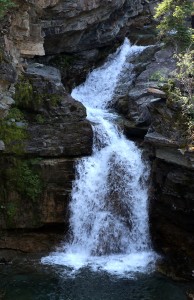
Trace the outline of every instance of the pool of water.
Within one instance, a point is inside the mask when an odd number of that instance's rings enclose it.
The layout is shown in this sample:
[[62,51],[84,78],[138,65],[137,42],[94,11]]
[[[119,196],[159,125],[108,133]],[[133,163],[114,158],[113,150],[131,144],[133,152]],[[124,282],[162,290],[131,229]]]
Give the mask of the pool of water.
[[42,265],[33,259],[33,261],[27,260],[16,264],[0,266],[0,299],[3,300],[187,300],[186,292],[193,289],[191,285],[184,283],[173,281],[157,273],[147,274],[138,274],[132,278],[120,278],[101,271],[99,272],[94,272],[89,269],[85,268],[79,271],[79,273],[69,276],[68,271],[65,267],[55,266],[56,267]]

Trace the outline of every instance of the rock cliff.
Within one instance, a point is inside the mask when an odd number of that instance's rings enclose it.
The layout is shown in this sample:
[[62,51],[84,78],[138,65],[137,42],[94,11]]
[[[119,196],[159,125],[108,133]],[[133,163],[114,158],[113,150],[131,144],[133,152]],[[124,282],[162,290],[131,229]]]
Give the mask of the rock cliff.
[[[78,157],[91,154],[92,148],[92,130],[91,125],[86,118],[86,111],[83,105],[71,97],[68,92],[73,85],[83,81],[89,70],[102,61],[123,39],[126,34],[140,17],[143,24],[151,22],[147,12],[155,1],[150,2],[139,0],[109,0],[105,1],[97,0],[88,1],[74,0],[55,0],[25,1],[15,0],[16,6],[9,11],[0,22],[0,154],[0,180],[1,184],[0,201],[0,227],[2,234],[0,241],[0,249],[15,249],[27,252],[50,250],[52,244],[61,238],[60,233],[66,231],[68,227],[68,202],[70,197],[72,182],[75,175],[74,165]],[[53,231],[58,232],[60,235],[53,235]]]
[[142,0],[107,0],[103,1],[99,0],[81,1],[75,0],[71,1],[57,0],[49,1],[43,1],[18,1],[18,7],[12,17],[10,36],[11,41],[21,54],[26,57],[38,55],[53,54],[64,52],[76,52],[101,47],[110,44],[121,32],[131,18],[139,14],[143,9]]
[[[187,141],[191,130],[190,118],[184,110],[184,106],[180,105],[178,101],[168,98],[166,94],[160,89],[165,85],[171,73],[176,67],[175,60],[173,56],[174,52],[173,48],[163,48],[157,47],[148,47],[146,51],[144,50],[138,60],[138,62],[134,61],[137,76],[133,83],[129,85],[127,91],[116,101],[116,108],[124,117],[124,129],[127,136],[131,138],[140,137],[144,139],[144,146],[150,159],[152,167],[150,193],[150,226],[153,244],[155,248],[162,256],[166,260],[158,267],[162,272],[172,277],[193,279],[194,257],[193,223],[194,215],[193,207],[194,203],[194,154],[192,141]],[[140,69],[138,63],[142,63]]]
[[[16,0],[17,6],[2,19],[0,25],[0,189],[0,228],[2,233],[0,241],[0,249],[14,249],[26,252],[50,250],[63,237],[63,232],[68,230],[68,205],[72,184],[75,174],[74,165],[78,157],[92,154],[92,128],[86,117],[86,111],[83,105],[71,97],[68,93],[74,85],[82,82],[90,69],[99,64],[123,39],[125,35],[130,36],[133,41],[148,44],[152,39],[150,19],[155,1],[131,0],[42,0],[38,1],[30,0],[22,1]],[[150,220],[153,243],[156,249],[166,257],[169,265],[161,266],[163,272],[192,279],[194,264],[193,238],[194,200],[193,176],[194,172],[194,155],[191,147],[187,148],[187,126],[180,107],[169,101],[158,90],[163,83],[163,78],[167,78],[176,66],[172,48],[165,49],[159,45],[147,47],[138,59],[134,58],[135,71],[133,80],[129,82],[126,68],[116,94],[114,106],[123,117],[123,127],[126,135],[130,138],[144,138],[147,151],[152,162]],[[148,31],[142,33],[142,27],[145,23]]]

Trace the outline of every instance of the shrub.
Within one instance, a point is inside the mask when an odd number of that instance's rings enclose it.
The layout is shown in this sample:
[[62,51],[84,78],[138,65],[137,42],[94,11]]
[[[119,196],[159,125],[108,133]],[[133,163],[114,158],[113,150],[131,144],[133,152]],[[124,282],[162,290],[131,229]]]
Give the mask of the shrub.
[[187,25],[186,19],[191,16],[191,12],[193,8],[193,4],[192,0],[164,0],[156,6],[156,12],[154,17],[159,20],[159,24],[157,27],[159,31],[159,36],[166,39],[169,43],[169,41],[178,46],[182,48],[186,48],[193,43],[193,32],[192,28]]
[[15,6],[15,3],[13,1],[9,0],[0,0],[0,18],[2,18],[10,8]]
[[38,111],[41,107],[45,105],[50,108],[58,106],[61,101],[62,98],[63,97],[57,94],[41,93],[33,86],[33,85],[30,79],[24,78],[26,77],[21,76],[19,81],[18,82],[15,86],[15,94],[14,99],[16,103],[17,106],[22,109],[30,111]]
[[16,189],[19,193],[25,197],[28,197],[30,200],[35,201],[41,193],[42,191],[42,183],[39,174],[34,170],[33,169],[34,160],[22,161],[18,160],[16,165],[15,163],[15,169],[11,169],[11,176],[16,179],[15,181],[15,185]]
[[[4,119],[0,120],[0,140],[3,140],[5,144],[7,153],[8,152],[18,154],[23,154],[24,150],[24,144],[27,138],[27,131],[26,129],[27,125],[25,121],[23,113],[17,108],[15,107],[10,109],[8,116]],[[17,126],[19,125],[15,122],[17,122],[22,121],[23,125],[24,126]]]

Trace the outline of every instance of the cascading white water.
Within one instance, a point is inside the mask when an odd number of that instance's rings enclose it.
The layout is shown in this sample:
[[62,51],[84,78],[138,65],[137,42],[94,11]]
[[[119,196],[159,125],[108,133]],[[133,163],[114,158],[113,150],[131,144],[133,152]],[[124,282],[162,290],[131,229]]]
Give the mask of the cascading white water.
[[118,129],[115,123],[115,115],[109,112],[107,107],[114,97],[114,93],[124,67],[131,70],[131,81],[133,65],[129,63],[131,57],[141,52],[146,47],[136,46],[131,46],[127,38],[124,43],[115,54],[110,56],[104,66],[93,71],[84,83],[73,90],[72,95],[75,99],[80,101],[86,106],[89,120],[93,123],[94,137],[93,155],[80,159],[77,164],[77,173],[72,192],[72,200],[70,205],[71,215],[70,223],[72,232],[72,239],[70,243],[65,245],[60,250],[42,259],[42,263],[64,265],[76,270],[88,265],[94,270],[105,270],[112,273],[128,276],[133,272],[147,270],[149,265],[155,260],[155,256],[150,247],[148,223],[147,190],[146,182],[149,172],[146,164],[142,161],[141,152],[134,143],[126,139]]

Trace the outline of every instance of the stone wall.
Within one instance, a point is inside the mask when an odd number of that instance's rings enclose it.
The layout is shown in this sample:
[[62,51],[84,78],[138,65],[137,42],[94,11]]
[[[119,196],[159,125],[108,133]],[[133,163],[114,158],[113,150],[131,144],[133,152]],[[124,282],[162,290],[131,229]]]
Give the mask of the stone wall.
[[[193,279],[194,259],[194,196],[194,169],[183,167],[178,164],[173,164],[157,158],[154,162],[152,172],[152,195],[150,209],[151,231],[153,243],[154,246],[165,259],[160,266],[160,270],[164,273],[172,277]],[[179,161],[177,157],[177,162]]]
[[[62,238],[61,233],[67,232],[69,215],[68,208],[72,184],[75,174],[74,166],[77,158],[91,154],[92,148],[92,131],[91,124],[87,121],[85,107],[69,95],[65,87],[72,88],[73,84],[83,81],[87,73],[98,61],[102,61],[123,39],[135,17],[142,13],[144,8],[150,6],[139,0],[119,0],[104,1],[98,0],[88,1],[48,0],[34,1],[30,0],[24,1],[16,0],[16,6],[0,21],[0,70],[1,74],[0,85],[0,104],[1,130],[8,125],[11,129],[10,138],[0,131],[0,180],[1,184],[0,201],[0,226],[1,232],[0,249],[14,249],[26,252],[49,250]],[[17,140],[17,133],[21,133],[22,141]],[[62,72],[62,82],[60,72],[56,67]],[[35,187],[34,180],[39,186]],[[10,116],[14,109],[18,109]]]
[[18,1],[18,7],[12,16],[11,29],[9,38],[22,55],[26,57],[37,55],[54,54],[64,52],[74,52],[84,50],[92,49],[106,45],[113,41],[120,33],[122,29],[126,26],[130,18],[139,14],[143,9],[142,0],[119,0],[103,1],[99,0],[81,1],[75,0],[71,1],[63,0],[48,1]]
[[160,271],[172,277],[193,279],[194,259],[194,245],[193,232],[194,228],[193,224],[194,216],[194,148],[188,143],[189,125],[189,117],[185,112],[181,104],[173,99],[167,99],[167,95],[160,89],[166,84],[167,80],[171,73],[176,67],[175,60],[173,56],[175,50],[171,48],[163,48],[157,47],[149,47],[143,51],[138,60],[134,60],[135,65],[135,69],[137,76],[132,84],[126,89],[126,93],[121,96],[116,103],[116,108],[120,114],[124,116],[124,131],[129,138],[139,137],[144,140],[144,147],[151,163],[150,194],[150,221],[151,235],[154,247],[161,255],[161,262],[159,266]]

